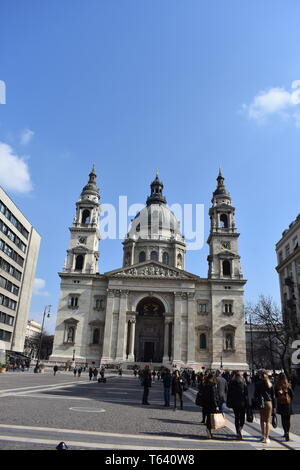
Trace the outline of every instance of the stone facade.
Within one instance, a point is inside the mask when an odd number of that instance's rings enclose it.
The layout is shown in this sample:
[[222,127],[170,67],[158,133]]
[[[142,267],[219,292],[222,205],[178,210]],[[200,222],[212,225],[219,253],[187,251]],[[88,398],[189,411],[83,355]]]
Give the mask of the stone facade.
[[224,185],[224,179],[220,171],[210,210],[211,228],[209,237],[208,278],[202,278],[184,270],[185,244],[176,216],[167,208],[162,184],[157,175],[151,186],[151,192],[144,209],[137,214],[123,243],[124,249],[123,264],[121,268],[102,274],[98,274],[97,263],[98,259],[100,198],[94,168],[77,204],[77,211],[71,229],[71,239],[66,262],[61,276],[61,286],[53,353],[50,359],[58,362],[72,359],[73,353],[76,361],[100,364],[118,364],[143,362],[192,367],[197,370],[203,367],[220,368],[221,362],[224,368],[247,369],[246,356],[243,296],[245,281],[242,275],[237,241],[239,236],[236,230],[230,196]]

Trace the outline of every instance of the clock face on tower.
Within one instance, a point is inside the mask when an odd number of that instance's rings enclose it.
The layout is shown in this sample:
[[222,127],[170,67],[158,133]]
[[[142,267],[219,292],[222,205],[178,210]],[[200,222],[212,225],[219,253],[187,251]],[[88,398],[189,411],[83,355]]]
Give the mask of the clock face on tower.
[[79,241],[78,239],[79,244],[86,244],[86,237],[79,237]]
[[221,241],[221,244],[222,248],[229,249],[231,249],[231,245],[230,241]]

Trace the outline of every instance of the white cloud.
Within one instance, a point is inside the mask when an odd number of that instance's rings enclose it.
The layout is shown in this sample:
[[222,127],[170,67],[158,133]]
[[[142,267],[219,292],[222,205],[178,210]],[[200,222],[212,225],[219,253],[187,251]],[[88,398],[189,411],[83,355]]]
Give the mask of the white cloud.
[[275,87],[265,91],[259,92],[254,98],[252,102],[248,105],[244,104],[243,108],[249,118],[261,122],[265,122],[267,118],[273,115],[278,115],[284,118],[291,118],[297,127],[299,126],[300,96],[300,80],[296,80],[292,82],[290,91],[288,91],[283,88]]
[[33,288],[33,294],[36,295],[45,296],[49,296],[49,294],[46,290],[45,292],[44,290],[46,284],[45,280],[37,278],[35,278]]
[[0,185],[9,190],[20,192],[28,192],[32,190],[32,185],[29,171],[27,163],[25,162],[23,158],[15,154],[11,146],[3,142],[0,142]]
[[28,129],[24,129],[21,134],[20,139],[20,143],[23,145],[28,145],[29,143],[32,139],[34,135],[34,132],[32,130]]

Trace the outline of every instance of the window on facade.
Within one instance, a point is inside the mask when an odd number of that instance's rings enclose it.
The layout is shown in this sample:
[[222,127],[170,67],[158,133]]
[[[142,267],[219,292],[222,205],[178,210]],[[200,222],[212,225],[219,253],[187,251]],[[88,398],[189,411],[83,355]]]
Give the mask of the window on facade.
[[231,314],[233,311],[233,307],[232,303],[228,303],[230,302],[224,304],[224,313],[229,314]]
[[201,335],[200,333],[200,349],[206,349],[207,347],[206,334],[202,333]]
[[90,222],[90,211],[86,209],[82,212],[82,224],[89,224]]
[[76,308],[74,307],[78,307],[78,297],[76,296],[72,296],[70,300],[70,306]]
[[96,305],[95,305],[97,309],[102,310],[104,307],[104,300],[102,299],[96,299]]
[[83,269],[84,257],[83,255],[79,255],[76,257],[75,270],[77,270],[81,271]]
[[233,333],[226,333],[225,336],[225,350],[233,350],[234,348],[234,337]]
[[206,313],[207,311],[207,304],[205,303],[199,303],[199,312],[202,313]]
[[93,344],[99,344],[100,340],[100,331],[97,327],[97,329],[94,329],[93,334]]
[[74,343],[75,335],[75,329],[72,325],[71,327],[68,327],[67,334],[67,342],[70,343]]
[[146,255],[144,251],[141,251],[139,254],[139,261],[140,263],[145,261],[146,259]]
[[151,260],[156,261],[158,261],[158,255],[156,251],[152,251],[150,256]]
[[288,244],[285,248],[285,253],[287,258],[290,254],[290,247]]
[[227,214],[221,214],[220,218],[221,228],[228,228],[228,218]]
[[169,254],[166,252],[164,252],[163,255],[163,263],[167,265],[169,265]]
[[5,341],[10,341],[11,339],[11,335],[12,333],[5,330],[0,329],[0,340]]
[[226,276],[230,276],[231,274],[231,266],[230,261],[226,260],[224,260],[222,264],[223,270],[223,275]]

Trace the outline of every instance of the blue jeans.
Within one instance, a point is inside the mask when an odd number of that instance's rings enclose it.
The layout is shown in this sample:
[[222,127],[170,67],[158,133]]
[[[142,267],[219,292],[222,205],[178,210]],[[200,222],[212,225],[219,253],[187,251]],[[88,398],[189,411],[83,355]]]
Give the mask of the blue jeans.
[[224,409],[225,401],[221,401],[220,403],[219,401],[219,409],[220,413],[224,413]]
[[170,387],[164,387],[164,396],[165,404],[166,406],[170,406]]

